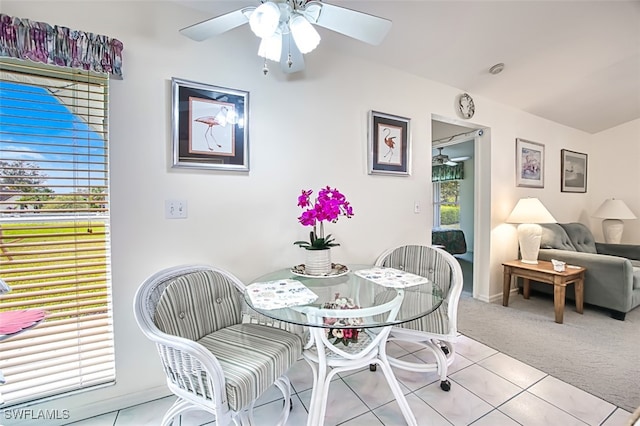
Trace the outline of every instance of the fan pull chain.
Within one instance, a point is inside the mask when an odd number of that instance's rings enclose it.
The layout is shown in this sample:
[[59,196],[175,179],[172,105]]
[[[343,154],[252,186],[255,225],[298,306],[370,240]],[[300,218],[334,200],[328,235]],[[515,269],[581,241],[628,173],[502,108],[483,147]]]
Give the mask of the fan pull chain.
[[262,71],[265,76],[268,74],[269,70],[266,58],[265,59]]
[[287,41],[288,43],[288,57],[287,64],[289,68],[291,68],[293,63],[291,53],[291,36],[289,36]]

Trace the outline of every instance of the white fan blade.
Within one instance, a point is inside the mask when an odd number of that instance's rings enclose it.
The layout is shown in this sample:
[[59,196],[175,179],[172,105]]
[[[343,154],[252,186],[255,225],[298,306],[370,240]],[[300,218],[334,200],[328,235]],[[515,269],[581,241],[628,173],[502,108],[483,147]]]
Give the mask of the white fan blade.
[[[282,35],[282,50],[280,64],[283,72],[289,74],[301,71],[305,68],[304,57],[293,40],[291,33],[287,33]],[[288,63],[290,58],[291,60],[291,67]],[[289,53],[292,57],[289,58]]]
[[383,40],[390,29],[392,24],[390,20],[345,8],[318,1],[311,1],[306,4],[305,8],[314,7],[322,7],[316,23],[314,24],[345,35],[372,45],[379,45]]
[[455,162],[462,162],[471,159],[471,156],[463,156],[461,157],[451,158],[450,161]]
[[235,11],[197,23],[182,29],[178,32],[196,41],[202,41],[206,39],[223,33],[233,29],[241,25],[248,23],[248,16],[256,7],[250,7]]

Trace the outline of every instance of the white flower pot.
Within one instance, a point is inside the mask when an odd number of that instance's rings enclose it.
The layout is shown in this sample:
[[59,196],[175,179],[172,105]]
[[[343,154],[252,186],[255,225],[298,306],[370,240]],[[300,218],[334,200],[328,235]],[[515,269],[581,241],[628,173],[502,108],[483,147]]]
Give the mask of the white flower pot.
[[331,258],[331,250],[329,248],[321,250],[306,250],[306,254],[305,273],[308,275],[326,275],[330,273],[332,269]]

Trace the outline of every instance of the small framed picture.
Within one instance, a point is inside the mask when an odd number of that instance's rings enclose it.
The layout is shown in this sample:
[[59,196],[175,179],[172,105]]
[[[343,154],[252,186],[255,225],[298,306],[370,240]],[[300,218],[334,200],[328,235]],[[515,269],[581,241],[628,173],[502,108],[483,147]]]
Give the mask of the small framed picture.
[[523,187],[544,188],[545,146],[542,144],[518,138],[516,140],[516,186]]
[[561,168],[562,172],[561,179],[561,192],[587,193],[587,163],[588,155],[583,153],[562,149],[561,152]]
[[245,91],[214,86],[180,79],[172,77],[172,114],[173,146],[173,167],[238,171],[249,171],[248,111],[249,93]]
[[374,111],[370,111],[369,116],[369,125],[368,134],[369,144],[368,151],[368,169],[369,174],[410,175],[410,119]]

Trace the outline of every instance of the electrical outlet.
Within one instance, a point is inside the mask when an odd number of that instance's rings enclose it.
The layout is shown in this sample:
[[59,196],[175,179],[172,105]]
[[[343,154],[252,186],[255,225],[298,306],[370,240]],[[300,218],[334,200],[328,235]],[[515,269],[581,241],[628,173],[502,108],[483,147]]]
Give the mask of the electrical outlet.
[[187,200],[165,200],[165,219],[182,219],[187,218]]

